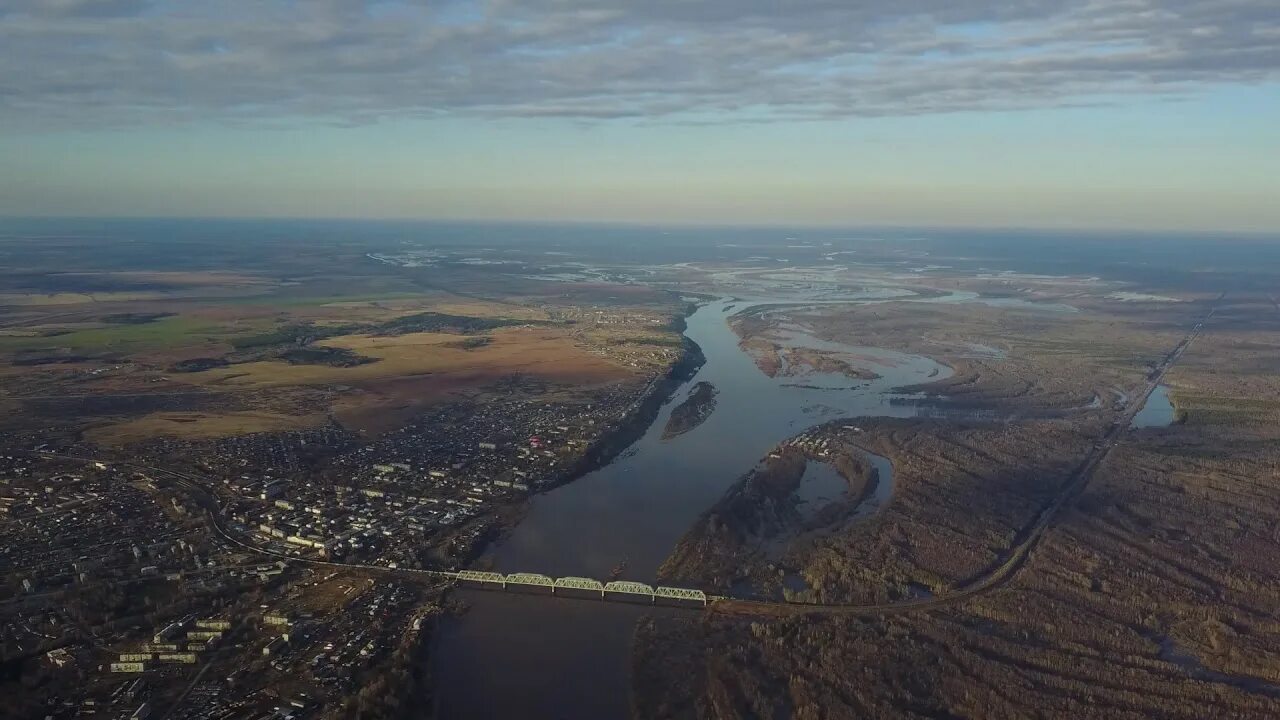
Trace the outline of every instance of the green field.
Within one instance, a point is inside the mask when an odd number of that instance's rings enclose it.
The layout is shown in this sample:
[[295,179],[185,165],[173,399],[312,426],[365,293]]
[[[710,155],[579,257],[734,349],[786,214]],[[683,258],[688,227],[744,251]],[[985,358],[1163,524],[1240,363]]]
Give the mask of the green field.
[[209,339],[217,341],[226,341],[232,338],[262,331],[266,325],[259,323],[252,324],[240,323],[233,327],[222,323],[183,316],[174,316],[143,324],[123,325],[79,330],[59,335],[22,337],[0,337],[0,352],[17,352],[63,348],[76,352],[95,351],[134,351],[172,346],[197,340]]

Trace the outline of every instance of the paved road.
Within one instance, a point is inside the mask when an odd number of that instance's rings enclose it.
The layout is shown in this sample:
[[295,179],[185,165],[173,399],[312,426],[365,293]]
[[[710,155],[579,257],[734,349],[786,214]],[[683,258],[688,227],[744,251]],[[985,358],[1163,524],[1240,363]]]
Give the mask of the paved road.
[[[1016,577],[1060,511],[1080,494],[1097,468],[1118,442],[1167,372],[1201,333],[1205,324],[1216,312],[1216,302],[1203,319],[1196,324],[1149,375],[1145,388],[1113,423],[1109,430],[1063,485],[1062,491],[1018,535],[1018,540],[999,563],[955,590],[938,596],[880,604],[824,604],[747,600],[709,594],[709,611],[722,614],[742,614],[760,616],[787,616],[809,614],[841,614],[871,616],[927,611],[955,605],[1005,586]],[[372,571],[385,574],[443,579],[457,578],[455,571],[402,568],[318,560],[277,552],[245,542],[228,530],[216,500],[200,478],[186,473],[125,462],[112,464],[154,477],[172,480],[186,491],[191,498],[204,509],[211,528],[226,541],[247,551],[289,562]],[[41,456],[92,463],[100,459],[61,455],[54,453],[34,453]]]

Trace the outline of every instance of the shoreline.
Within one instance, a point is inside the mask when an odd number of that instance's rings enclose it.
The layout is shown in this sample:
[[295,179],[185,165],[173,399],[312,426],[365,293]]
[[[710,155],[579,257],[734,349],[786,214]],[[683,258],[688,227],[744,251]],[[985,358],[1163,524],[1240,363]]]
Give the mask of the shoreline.
[[[630,416],[591,445],[583,455],[561,479],[540,487],[519,502],[501,510],[494,519],[494,524],[478,536],[477,541],[459,561],[459,567],[466,567],[482,561],[490,550],[499,543],[521,522],[533,498],[574,482],[612,462],[642,437],[656,420],[661,409],[684,383],[693,378],[705,363],[706,358],[700,346],[692,340],[682,335],[682,351],[680,357],[670,366],[665,375],[655,377],[635,411]],[[683,333],[685,319],[683,315],[675,319],[674,326]]]
[[[657,420],[660,410],[683,384],[694,377],[706,362],[705,354],[697,343],[682,334],[682,353],[665,374],[654,379],[636,411],[618,426],[595,442],[561,480],[545,486],[499,514],[493,526],[480,535],[478,541],[459,565],[466,567],[481,562],[489,551],[506,538],[522,521],[533,498],[581,479],[586,475],[609,464],[641,438]],[[435,666],[440,659],[439,650],[442,626],[466,615],[472,609],[467,602],[453,594],[456,586],[442,588],[439,597],[440,612],[432,618],[429,627],[424,627],[412,657],[410,672],[415,680],[410,696],[433,709],[437,700]],[[675,318],[672,325],[683,334],[686,315],[697,308],[691,303],[686,309],[686,314]]]

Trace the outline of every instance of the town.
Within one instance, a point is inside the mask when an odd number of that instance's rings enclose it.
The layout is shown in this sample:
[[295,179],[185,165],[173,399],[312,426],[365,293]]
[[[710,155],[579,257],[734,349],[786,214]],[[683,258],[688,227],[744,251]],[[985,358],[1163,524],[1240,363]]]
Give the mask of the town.
[[622,383],[593,388],[549,388],[517,375],[485,398],[462,398],[432,407],[399,429],[368,440],[336,425],[306,430],[234,436],[202,442],[163,437],[136,447],[127,459],[101,456],[84,443],[34,443],[16,434],[0,456],[0,520],[10,541],[0,552],[7,601],[0,605],[0,639],[5,657],[44,668],[36,676],[49,694],[81,699],[59,714],[131,718],[321,717],[338,699],[346,709],[399,701],[418,682],[403,671],[420,648],[423,624],[444,611],[446,579],[378,571],[465,568],[517,512],[525,497],[571,479],[609,458],[671,388],[661,374],[643,383]]

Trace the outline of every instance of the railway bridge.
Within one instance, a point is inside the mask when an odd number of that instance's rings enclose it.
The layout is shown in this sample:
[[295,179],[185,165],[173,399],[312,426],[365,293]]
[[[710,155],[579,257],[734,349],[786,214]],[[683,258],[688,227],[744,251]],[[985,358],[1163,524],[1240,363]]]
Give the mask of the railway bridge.
[[709,597],[704,591],[694,589],[651,585],[641,582],[618,580],[604,582],[590,578],[572,576],[557,578],[535,573],[503,573],[469,570],[462,570],[455,573],[456,579],[465,586],[496,590],[521,589],[535,591],[544,590],[550,594],[569,597],[596,596],[602,600],[647,600],[649,604],[708,605]]
[[[228,530],[217,501],[201,479],[187,473],[126,462],[116,464],[142,472],[170,478],[190,492],[193,499],[204,508],[214,531],[228,542],[255,553],[280,560],[323,566],[357,568],[379,572],[426,576],[484,589],[505,590],[511,588],[544,589],[550,594],[565,597],[586,594],[604,600],[636,600],[675,605],[704,607],[716,602],[727,612],[774,616],[810,613],[864,615],[868,616],[927,610],[958,604],[1008,584],[1019,573],[1058,512],[1080,494],[1098,466],[1125,433],[1131,421],[1170,368],[1201,334],[1205,325],[1216,313],[1216,303],[1152,372],[1143,391],[1114,422],[1093,451],[1066,480],[1060,493],[1037,513],[1031,525],[1022,530],[1022,540],[1007,551],[1003,560],[963,587],[945,595],[930,598],[869,605],[742,600],[720,595],[708,595],[700,590],[649,585],[638,582],[615,580],[607,583],[585,577],[552,577],[535,573],[501,573],[471,570],[415,569],[337,562],[282,553],[249,543]],[[37,450],[28,455],[93,463],[101,460]]]

